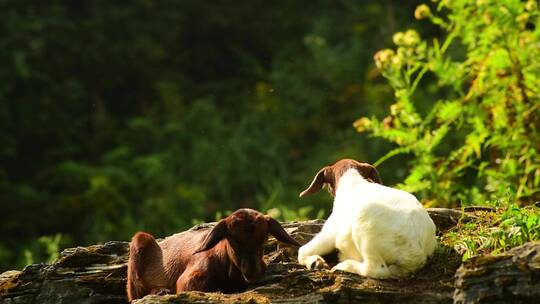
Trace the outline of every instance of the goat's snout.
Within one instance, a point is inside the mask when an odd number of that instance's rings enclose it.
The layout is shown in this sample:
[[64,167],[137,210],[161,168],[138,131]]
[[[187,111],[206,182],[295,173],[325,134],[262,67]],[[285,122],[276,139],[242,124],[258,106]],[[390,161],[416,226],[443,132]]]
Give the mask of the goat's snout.
[[256,233],[255,232],[256,228],[256,224],[252,222],[248,224],[247,224],[245,228],[246,232],[250,234]]
[[266,264],[259,258],[242,258],[240,262],[240,267],[239,267],[243,277],[247,283],[253,283],[259,280],[264,274],[266,270]]

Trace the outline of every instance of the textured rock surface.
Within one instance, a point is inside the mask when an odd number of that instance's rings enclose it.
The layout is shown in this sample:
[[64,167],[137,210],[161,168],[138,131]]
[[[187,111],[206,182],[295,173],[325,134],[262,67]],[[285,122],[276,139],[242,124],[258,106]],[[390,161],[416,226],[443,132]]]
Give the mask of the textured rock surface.
[[492,256],[481,256],[473,258],[465,262],[458,270],[456,274],[456,289],[453,303],[540,303],[540,242],[532,242],[513,249],[500,255]]
[[[296,263],[297,248],[279,246],[275,240],[271,239],[265,249],[265,258],[269,264],[267,275],[259,282],[243,293],[228,295],[216,293],[186,292],[178,295],[148,296],[135,302],[138,303],[277,303],[452,303],[454,291],[454,272],[459,265],[455,258],[443,261],[431,261],[412,278],[400,280],[374,280],[351,274],[326,270],[308,271]],[[20,271],[9,271],[0,275],[0,304],[25,303],[126,303],[125,288],[126,264],[128,249],[128,242],[110,242],[103,245],[65,249],[58,260],[50,265],[31,265]],[[320,229],[325,221],[319,220],[300,222],[293,222],[284,224],[285,229],[301,243],[308,242]],[[445,230],[463,216],[452,211],[437,210],[430,213],[440,229]],[[468,283],[462,283],[463,291],[454,293],[468,302],[467,294],[473,286]],[[331,266],[337,262],[335,254],[325,257]],[[213,223],[196,226],[192,229],[208,229]],[[538,267],[537,258],[525,268]],[[538,275],[529,281],[537,283]]]
[[10,272],[0,277],[0,303],[78,303],[126,303],[125,290],[126,262],[128,250],[128,242],[110,242],[105,244],[86,247],[71,248],[63,251],[60,258],[54,263],[50,265],[40,264],[28,266],[20,272]]
[[163,296],[149,296],[134,302],[138,304],[161,303],[220,303],[224,302],[235,303],[452,303],[451,292],[445,291],[416,290],[401,286],[399,282],[381,282],[346,273],[332,273],[328,271],[309,271],[297,268],[297,264],[285,266],[278,270],[269,270],[275,273],[274,279],[267,281],[263,286],[257,287],[240,294],[228,295],[217,293],[186,292],[179,295]]

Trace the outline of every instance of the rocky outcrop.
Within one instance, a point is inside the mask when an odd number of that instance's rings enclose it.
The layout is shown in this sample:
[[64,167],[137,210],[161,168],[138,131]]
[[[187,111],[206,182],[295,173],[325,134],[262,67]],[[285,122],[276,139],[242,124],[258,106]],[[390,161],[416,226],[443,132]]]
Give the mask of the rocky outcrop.
[[[135,302],[139,304],[153,303],[357,303],[451,303],[456,299],[462,299],[460,303],[473,303],[474,293],[482,294],[482,290],[475,287],[483,285],[470,282],[481,282],[482,271],[466,272],[462,279],[458,276],[459,290],[454,291],[454,274],[460,263],[460,257],[456,254],[448,256],[448,250],[443,254],[436,254],[426,266],[413,277],[401,280],[375,280],[348,273],[325,270],[308,271],[296,263],[297,248],[282,247],[272,238],[265,247],[265,258],[269,264],[267,273],[263,279],[243,293],[229,295],[217,293],[186,292],[176,295],[148,296]],[[128,242],[110,242],[103,245],[67,249],[62,252],[60,258],[53,264],[30,265],[21,271],[9,271],[0,275],[0,304],[31,303],[126,303],[125,288],[126,264],[128,249]],[[284,228],[301,243],[307,242],[321,229],[324,220],[285,223]],[[463,215],[452,211],[438,210],[430,213],[440,229],[446,229],[459,219],[463,219]],[[513,281],[501,281],[508,290],[523,292],[538,285],[538,273],[536,277],[525,280],[526,274]],[[538,269],[537,248],[534,254],[519,254],[515,256],[517,265],[521,259],[527,260],[525,270]],[[336,254],[325,257],[331,266],[337,262]],[[196,226],[191,229],[208,229],[213,223]],[[510,287],[523,282],[529,282],[522,287]],[[480,264],[475,264],[465,264],[462,269]],[[504,259],[496,259],[496,263],[503,263]],[[485,279],[486,284],[491,279]]]
[[128,246],[128,242],[110,242],[103,245],[67,249],[62,252],[60,258],[54,263],[50,265],[43,264],[31,265],[19,272],[10,272],[0,277],[0,303],[4,304],[27,303],[41,303],[46,304],[51,303],[126,303],[125,287],[126,265]]
[[273,273],[273,279],[266,281],[264,285],[252,289],[240,294],[228,295],[217,293],[185,292],[179,295],[163,296],[149,296],[134,302],[138,304],[165,303],[242,303],[248,304],[261,303],[452,303],[451,293],[448,287],[443,290],[422,290],[405,286],[397,282],[384,282],[363,278],[359,276],[341,272],[335,273],[328,271],[308,271],[304,269],[298,269],[296,264],[290,264],[269,270]]
[[454,296],[454,303],[458,304],[467,303],[540,303],[540,242],[531,242],[498,255],[491,255],[475,257],[463,263],[461,267],[457,270],[455,283],[456,289]]

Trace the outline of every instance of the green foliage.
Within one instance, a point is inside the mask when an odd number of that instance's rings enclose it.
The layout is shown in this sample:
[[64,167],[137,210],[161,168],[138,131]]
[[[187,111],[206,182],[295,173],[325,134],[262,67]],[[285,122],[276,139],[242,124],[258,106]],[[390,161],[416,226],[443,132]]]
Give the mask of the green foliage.
[[540,77],[540,12],[536,1],[502,0],[469,1],[465,0],[447,1],[437,1],[434,14],[428,5],[420,5],[414,15],[419,19],[427,18],[445,32],[443,39],[423,40],[415,30],[397,33],[392,38],[398,49],[384,49],[375,55],[375,63],[395,91],[395,103],[390,106],[390,114],[382,120],[375,118],[361,118],[354,123],[358,131],[369,131],[372,135],[394,143],[397,147],[378,160],[379,164],[398,154],[409,154],[413,156],[409,175],[400,186],[406,190],[420,194],[425,200],[437,205],[478,204],[503,197],[512,197],[527,204],[540,199],[540,93],[539,89]]
[[442,244],[452,247],[466,260],[475,255],[492,253],[496,254],[506,250],[523,244],[530,241],[536,241],[540,240],[540,208],[536,206],[520,207],[514,204],[507,204],[506,206],[494,211],[485,211],[477,212],[476,216],[471,220],[460,224],[444,235],[442,240]]
[[315,216],[313,216],[314,207],[310,206],[306,206],[293,209],[289,207],[281,205],[267,210],[266,213],[276,219],[282,221],[304,221],[314,219],[320,219],[324,217],[325,213],[324,209],[319,209]]
[[505,211],[499,219],[500,223],[498,227],[499,228],[491,233],[493,245],[494,251],[500,251],[520,245],[530,241],[540,240],[540,209],[536,207],[520,208],[517,206],[511,204]]
[[53,236],[43,236],[39,238],[34,242],[30,246],[30,247],[24,250],[24,256],[26,264],[30,264],[38,262],[43,262],[50,263],[57,259],[59,255],[60,249],[60,244],[62,240],[62,234],[57,234]]

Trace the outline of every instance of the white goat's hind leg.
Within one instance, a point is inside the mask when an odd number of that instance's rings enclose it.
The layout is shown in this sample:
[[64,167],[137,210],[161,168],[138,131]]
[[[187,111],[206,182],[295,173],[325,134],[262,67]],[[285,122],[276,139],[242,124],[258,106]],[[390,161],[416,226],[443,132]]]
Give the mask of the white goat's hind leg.
[[339,270],[358,274],[364,276],[380,279],[390,278],[390,272],[387,266],[382,259],[364,258],[363,262],[352,260],[346,260],[338,264],[332,268],[332,271]]
[[338,270],[359,274],[361,274],[362,263],[358,261],[352,260],[344,260],[332,268],[332,271]]
[[362,256],[363,260],[360,270],[359,274],[365,276],[380,279],[390,278],[391,273],[385,260],[381,257],[379,253],[382,248],[376,248],[377,244],[371,236],[365,237],[359,243],[358,233],[356,233],[355,238],[355,244]]
[[360,273],[361,275],[374,278],[381,279],[390,278],[391,274],[385,262],[382,258],[374,256],[364,256],[364,260],[361,266]]
[[318,234],[309,242],[300,248],[298,254],[298,260],[300,264],[305,266],[308,268],[328,268],[328,266],[324,260],[321,256],[322,255],[330,253],[335,247],[335,234],[333,225],[329,218],[327,222],[323,227],[319,234]]
[[379,253],[384,249],[378,247],[381,241],[377,236],[366,232],[365,228],[361,226],[360,227],[358,222],[353,226],[352,236],[352,240],[357,250],[360,254],[363,260],[360,263],[357,268],[358,272],[354,272],[364,276],[380,279],[383,279],[391,277],[391,273],[386,262]]

